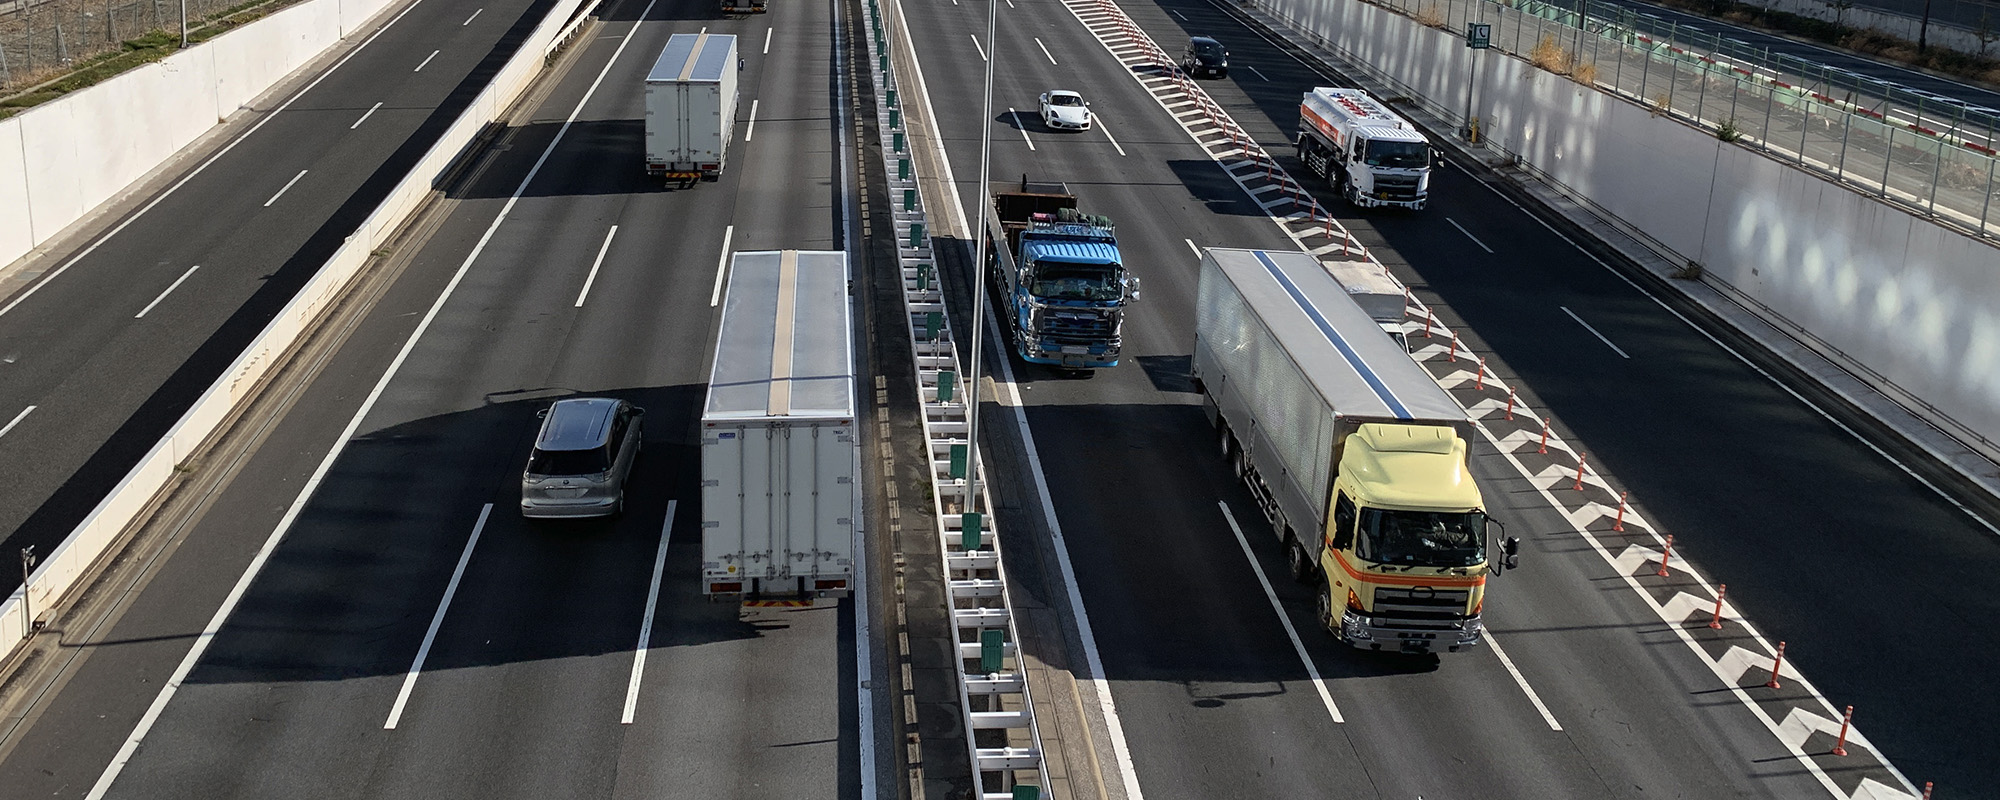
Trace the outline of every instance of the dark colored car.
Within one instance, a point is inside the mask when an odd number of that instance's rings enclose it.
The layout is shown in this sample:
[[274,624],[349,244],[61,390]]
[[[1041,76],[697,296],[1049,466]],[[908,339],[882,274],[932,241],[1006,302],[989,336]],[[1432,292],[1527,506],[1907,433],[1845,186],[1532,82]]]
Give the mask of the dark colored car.
[[1183,71],[1194,77],[1210,76],[1220,78],[1228,75],[1227,50],[1215,39],[1204,36],[1197,36],[1190,39],[1181,57],[1180,64]]

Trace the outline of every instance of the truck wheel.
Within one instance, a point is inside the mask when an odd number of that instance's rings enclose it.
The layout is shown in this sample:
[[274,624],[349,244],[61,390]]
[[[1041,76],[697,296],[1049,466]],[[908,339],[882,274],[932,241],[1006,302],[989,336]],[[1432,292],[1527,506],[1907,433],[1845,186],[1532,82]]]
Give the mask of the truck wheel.
[[1233,476],[1239,480],[1246,480],[1250,469],[1246,455],[1240,446],[1232,449],[1229,461]]
[[1289,571],[1294,582],[1302,584],[1308,583],[1314,576],[1316,570],[1310,559],[1309,555],[1294,532],[1288,527],[1286,532],[1285,541]]
[[1218,445],[1222,458],[1226,462],[1230,460],[1236,448],[1235,448],[1232,435],[1227,425],[1218,420]]
[[1331,586],[1322,580],[1317,596],[1316,609],[1316,616],[1323,630],[1337,638],[1339,637],[1337,621],[1333,613],[1333,600]]

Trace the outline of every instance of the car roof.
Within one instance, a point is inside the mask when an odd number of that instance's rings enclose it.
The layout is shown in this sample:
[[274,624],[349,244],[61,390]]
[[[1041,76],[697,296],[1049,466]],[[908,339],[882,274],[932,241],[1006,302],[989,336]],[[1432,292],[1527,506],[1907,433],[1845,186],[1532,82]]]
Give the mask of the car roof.
[[622,401],[611,398],[567,398],[558,401],[549,408],[535,447],[545,451],[586,450],[601,446],[606,442],[613,413]]
[[1190,44],[1209,44],[1220,45],[1219,41],[1211,37],[1207,36],[1197,35],[1190,38]]
[[1052,97],[1059,96],[1069,96],[1080,97],[1079,93],[1072,90],[1054,89],[1046,92],[1046,94]]

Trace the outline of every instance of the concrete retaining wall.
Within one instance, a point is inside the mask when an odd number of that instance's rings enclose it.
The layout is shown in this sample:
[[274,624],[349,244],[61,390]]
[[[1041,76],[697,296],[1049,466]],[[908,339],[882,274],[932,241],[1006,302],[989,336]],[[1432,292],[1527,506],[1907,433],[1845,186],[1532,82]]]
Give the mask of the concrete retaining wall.
[[529,87],[545,66],[548,57],[585,19],[569,22],[583,0],[560,1],[517,53],[429,151],[245,351],[68,538],[44,558],[25,585],[0,604],[0,643],[22,642],[32,614],[63,598],[170,481],[179,465],[208,439],[344,290],[377,247],[390,237],[426,199],[438,178],[488,124],[496,120]]
[[1256,5],[1375,70],[1437,116],[1462,121],[1467,101],[1469,58],[1480,57],[1473,110],[1489,143],[1641,231],[1679,256],[1705,265],[1706,279],[1733,291],[1780,326],[1801,334],[1920,407],[1928,404],[1933,420],[1964,438],[1984,439],[1990,455],[2000,427],[2000,248],[1779,162],[1648,110],[1495,51],[1469,51],[1461,38],[1359,0],[1257,0]]

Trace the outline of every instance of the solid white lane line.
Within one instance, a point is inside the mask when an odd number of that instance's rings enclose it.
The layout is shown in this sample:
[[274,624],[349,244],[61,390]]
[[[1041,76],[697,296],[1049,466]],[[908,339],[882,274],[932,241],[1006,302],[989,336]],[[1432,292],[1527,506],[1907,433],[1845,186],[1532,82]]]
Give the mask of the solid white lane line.
[[677,507],[677,499],[669,501],[659,543],[641,628],[635,650],[634,661],[620,724],[633,724],[634,717],[662,579],[664,564]]
[[442,51],[434,50],[433,53],[426,57],[412,72],[420,72],[437,55]]
[[594,283],[612,240],[618,229],[618,225],[612,225],[602,243],[584,284],[575,302],[574,307],[582,307]]
[[1630,359],[1629,355],[1587,322],[1583,321],[1580,317],[1566,307],[1559,307],[1565,313],[1608,346],[1623,358]]
[[187,270],[159,295],[136,314],[135,319],[143,318],[156,306],[193,274],[200,267],[196,264]]
[[307,170],[302,170],[289,181],[275,194],[262,205],[268,208],[274,203],[299,180],[309,171]]
[[0,437],[3,437],[21,422],[30,413],[38,407],[34,405],[29,405],[3,427],[0,427]]
[[350,130],[356,129],[361,124],[380,108],[384,104],[381,102],[377,102],[350,126]]
[[1496,252],[1450,217],[1445,217],[1446,221],[1481,248],[1490,254]]
[[749,114],[748,124],[746,129],[745,142],[749,141],[753,138],[759,101],[753,98],[753,104]]
[[1034,37],[1034,41],[1041,50],[1052,65],[1057,65],[1057,62],[1045,45],[1038,37]]
[[461,25],[462,27],[467,26],[483,12],[483,8],[474,11],[472,15],[465,20]]
[[762,54],[769,54],[774,28],[767,28],[762,49]]
[[1031,151],[1037,150],[1036,149],[1016,109],[1010,107],[1008,110],[1014,121],[1016,127],[1022,136],[1025,142]]
[[[290,529],[390,383],[514,207],[604,80],[638,28],[634,25],[548,145],[427,312],[300,491],[293,502],[201,632],[195,636],[192,646],[88,793],[85,800],[101,800],[132,757],[233,611],[276,547]],[[644,19],[658,0],[652,0],[637,18]]]
[[384,730],[392,730],[396,728],[442,623],[492,510],[493,504],[488,502],[483,507],[431,621],[423,640],[402,685],[384,726]]
[[1235,536],[1261,587],[1307,672],[1309,678],[1329,715],[1335,723],[1344,723],[1344,719],[1290,619],[1257,561],[1253,550],[1226,502],[1218,501],[1218,506]]
[[730,256],[730,246],[733,235],[733,224],[725,227],[725,233],[718,261],[718,266],[710,303],[711,308],[716,307],[719,303]]
[[1126,153],[1116,139],[1114,138],[1101,118],[1097,118],[1095,121],[1097,128],[1115,148],[1121,157],[1126,157]]
[[1563,731],[1561,726],[1512,661],[1501,648],[1489,627],[1485,633],[1486,643],[1492,650],[1553,731]]
[[1265,76],[1253,66],[1245,65],[1245,68],[1248,69],[1262,80],[1268,82],[1269,78]]
[[418,6],[421,0],[409,5],[297,93],[194,169],[111,230],[103,234],[85,249],[42,277],[0,309],[0,316],[7,314],[44,286],[93,252],[100,246],[151,210],[297,101],[336,71]]
[[976,35],[969,34],[983,62],[987,60],[987,57],[983,48],[983,46]]
[[1197,259],[1201,258],[1203,254],[1199,246],[1198,246],[1189,239],[1184,238],[1184,242],[1186,243]]

